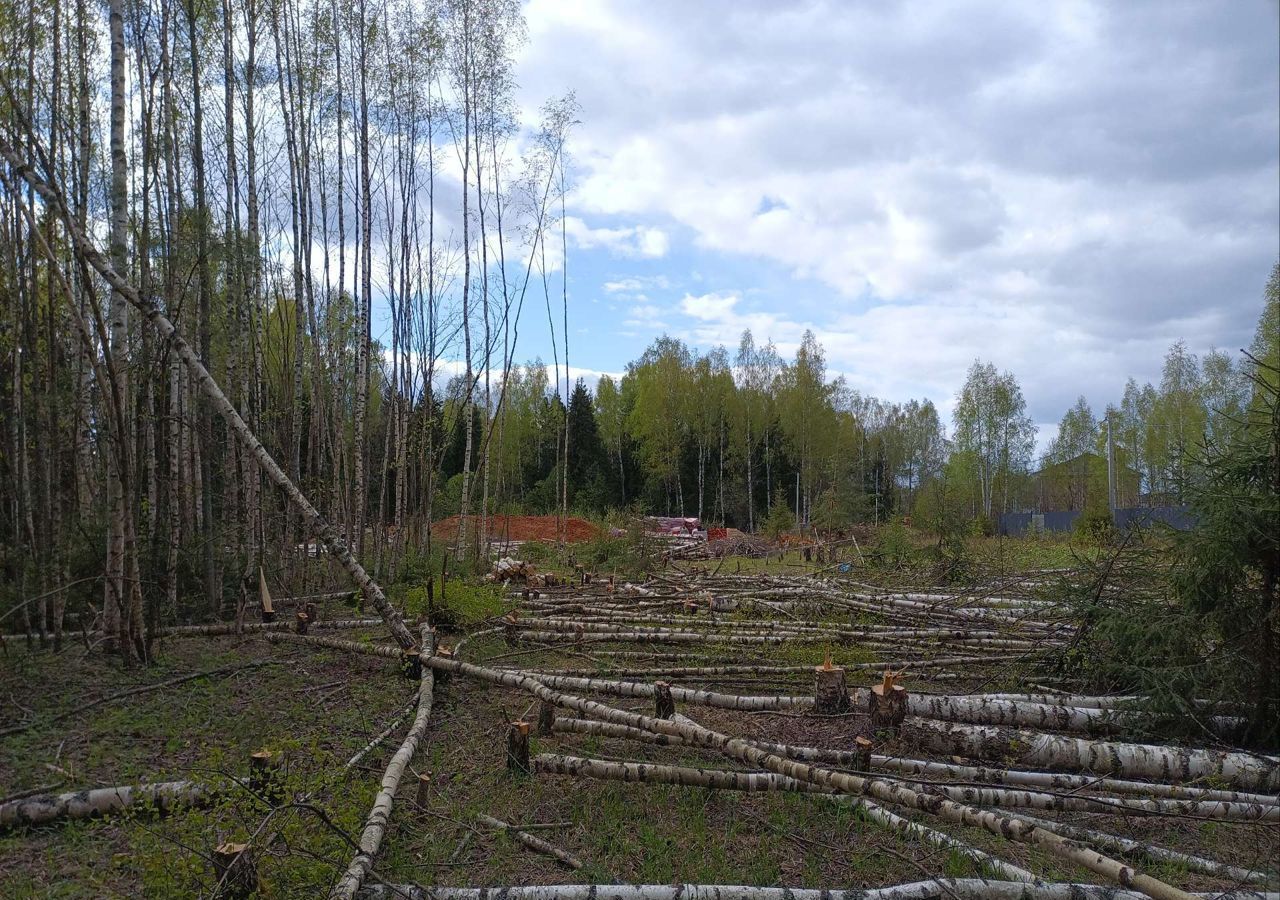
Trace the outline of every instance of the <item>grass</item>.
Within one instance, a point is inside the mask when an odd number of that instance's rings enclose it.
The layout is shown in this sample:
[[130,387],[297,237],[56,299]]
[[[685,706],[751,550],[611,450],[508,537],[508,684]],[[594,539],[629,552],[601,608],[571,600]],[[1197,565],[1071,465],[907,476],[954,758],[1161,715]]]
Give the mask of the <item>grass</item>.
[[[66,789],[185,777],[213,780],[243,774],[248,753],[266,746],[286,753],[285,787],[290,796],[308,795],[330,824],[308,808],[272,812],[244,791],[233,791],[212,807],[159,819],[131,816],[0,834],[0,897],[191,897],[212,887],[209,850],[222,840],[245,840],[269,817],[281,836],[259,860],[265,897],[312,897],[324,891],[352,855],[345,836],[358,835],[399,733],[344,777],[343,763],[403,707],[413,691],[391,661],[245,638],[170,638],[153,669],[122,673],[110,661],[73,647],[56,656],[14,649],[0,660],[0,697],[15,698],[39,716],[78,711],[85,701],[126,687],[259,658],[281,662],[105,704],[0,741],[0,790],[10,793],[60,780]],[[382,879],[444,885],[558,884],[568,882],[741,883],[823,887],[884,885],[940,873],[960,877],[981,874],[966,857],[877,827],[853,806],[795,794],[752,794],[546,776],[514,777],[504,768],[506,722],[534,711],[529,695],[455,676],[438,684],[430,728],[406,778],[430,771],[435,789],[428,811],[415,806],[413,786],[402,789],[375,869]],[[1088,818],[1089,826],[1248,865],[1262,864],[1275,839],[1266,826]],[[815,719],[693,707],[685,712],[710,729],[752,737],[832,747],[849,746],[858,724],[851,718]],[[733,769],[733,761],[694,749],[672,749],[585,736],[534,738],[535,751]],[[473,628],[505,609],[505,600],[494,586],[450,580],[442,603],[437,579],[432,620]],[[687,666],[723,661],[806,665],[820,663],[823,645],[737,646],[678,646]],[[1051,880],[1094,881],[1096,877],[1036,850],[972,829],[956,829],[927,823]],[[587,868],[573,873],[500,834],[473,831],[482,812],[512,823],[571,822],[571,827],[538,834],[583,859]],[[736,693],[808,693],[812,683],[804,678],[698,680],[696,684]],[[590,661],[559,648],[503,661],[540,669],[589,666]],[[1018,672],[989,668],[945,690],[1015,688]],[[394,589],[410,616],[427,611],[422,575]],[[466,653],[474,661],[510,653],[499,635],[477,638]],[[1048,543],[1017,550],[1041,569],[1073,545]],[[1214,880],[1159,866],[1153,870],[1192,890],[1222,886]],[[1008,560],[1014,552],[994,538],[973,540],[974,555]],[[832,647],[837,663],[869,662],[875,655],[857,643]],[[648,701],[612,700],[619,707],[647,711]],[[874,682],[874,673],[850,673],[850,686]],[[356,636],[385,643],[378,628]],[[909,575],[876,573],[887,584]],[[742,560],[744,572],[761,561]],[[651,665],[629,657],[624,665]]]

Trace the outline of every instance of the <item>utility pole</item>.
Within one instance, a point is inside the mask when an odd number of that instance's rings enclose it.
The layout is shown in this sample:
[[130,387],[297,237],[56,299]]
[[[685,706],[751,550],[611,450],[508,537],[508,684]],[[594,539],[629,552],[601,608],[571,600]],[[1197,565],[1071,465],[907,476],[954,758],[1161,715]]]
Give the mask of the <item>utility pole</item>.
[[1113,521],[1117,506],[1114,465],[1114,449],[1111,416],[1109,411],[1106,417],[1107,435],[1107,468],[1109,508]]
[[796,511],[797,533],[802,533],[803,516],[800,504],[800,474],[797,470],[796,477],[795,497]]

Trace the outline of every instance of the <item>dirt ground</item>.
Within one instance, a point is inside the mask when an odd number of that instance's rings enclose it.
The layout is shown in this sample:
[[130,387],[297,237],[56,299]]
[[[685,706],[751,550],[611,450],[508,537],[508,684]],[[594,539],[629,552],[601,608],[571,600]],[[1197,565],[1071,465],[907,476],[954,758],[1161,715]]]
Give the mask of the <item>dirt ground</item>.
[[[495,539],[515,541],[555,541],[560,538],[556,516],[530,516],[497,515],[489,517],[488,532]],[[589,541],[599,536],[600,530],[594,523],[580,518],[570,517],[563,521],[567,542]],[[432,524],[432,537],[449,540],[457,537],[461,517],[452,516]],[[479,521],[477,517],[468,516],[468,528],[477,527]]]

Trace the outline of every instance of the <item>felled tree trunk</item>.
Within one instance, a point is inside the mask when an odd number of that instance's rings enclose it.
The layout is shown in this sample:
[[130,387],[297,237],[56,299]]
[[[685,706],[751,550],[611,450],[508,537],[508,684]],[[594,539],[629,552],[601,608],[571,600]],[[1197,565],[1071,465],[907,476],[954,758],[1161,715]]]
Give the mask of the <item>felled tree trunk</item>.
[[904,722],[903,741],[937,753],[987,759],[1012,760],[1027,766],[1085,771],[1128,778],[1145,778],[1169,781],[1188,781],[1210,778],[1235,788],[1272,790],[1280,786],[1280,758],[1250,753],[1098,741],[1014,729],[938,722],[911,716]]
[[1189,870],[1224,878],[1241,883],[1255,883],[1264,884],[1273,877],[1269,873],[1250,870],[1185,853],[1139,842],[1132,839],[1062,822],[1051,822],[1023,814],[1016,814],[1018,818],[1033,824],[1050,827],[1064,836],[1151,860],[1184,866]]
[[738,772],[654,764],[625,762],[611,762],[579,757],[551,754],[539,754],[531,759],[534,770],[539,773],[586,777],[618,781],[669,784],[750,792],[775,791],[791,791],[807,793],[822,793],[822,788],[784,776],[765,772]]
[[868,794],[886,802],[895,803],[937,815],[948,821],[980,827],[1005,838],[1027,842],[1113,880],[1135,887],[1158,900],[1187,900],[1189,894],[1086,847],[1035,826],[1002,815],[918,793],[891,782],[824,769],[769,754],[743,741],[687,722],[682,723],[633,714],[578,697],[557,693],[533,678],[434,657],[427,663],[436,668],[447,669],[494,683],[522,688],[541,699],[613,722],[681,737],[696,745],[708,747],[769,771],[851,794]]
[[377,656],[394,659],[400,659],[401,651],[399,647],[366,643],[324,636],[300,635],[284,632],[272,632],[267,635],[267,640],[273,643],[285,642],[310,644],[316,646],[342,650],[360,654]]
[[[605,884],[543,885],[473,888],[428,887],[402,884],[370,885],[359,893],[360,900],[487,900],[496,896],[508,900],[1143,900],[1143,893],[1098,885],[1042,882],[1034,884],[1013,881],[938,878],[917,882],[873,889],[813,889],[732,885],[625,885]],[[1190,898],[1215,898],[1219,900],[1264,900],[1264,895],[1254,890],[1186,894]]]
[[[371,868],[384,836],[394,804],[394,797],[405,769],[415,753],[429,720],[433,701],[433,669],[425,665],[429,657],[424,653],[416,717],[401,746],[393,756],[384,774],[381,786],[372,809],[367,818],[359,842],[360,850],[330,894],[331,900],[351,900]],[[423,645],[429,649],[432,645],[428,627],[423,626],[422,635]]]
[[[792,759],[826,762],[864,772],[875,769],[907,775],[923,775],[974,782],[1030,786],[1062,791],[1078,791],[1083,788],[1095,791],[1146,795],[1142,800],[1128,801],[1086,797],[1060,798],[1050,794],[1028,794],[1037,799],[1024,803],[1013,803],[1016,792],[1008,792],[994,801],[1026,806],[1040,803],[1042,808],[1067,808],[1053,805],[1060,799],[1072,800],[1074,809],[1098,812],[1135,810],[1174,815],[1195,815],[1227,821],[1280,822],[1280,804],[1274,796],[1223,791],[1077,775],[984,768],[872,754],[870,766],[865,766],[860,748],[840,750],[799,746],[756,740],[746,742],[759,749]],[[636,741],[664,746],[686,746],[686,742],[678,737],[612,723],[558,716],[554,730]],[[976,796],[980,785],[950,786],[956,797],[970,802]]]
[[541,839],[506,822],[484,814],[480,814],[476,817],[480,822],[492,828],[502,830],[513,836],[525,846],[538,852],[551,856],[571,869],[576,870],[583,868],[583,863],[575,856]]
[[179,808],[199,805],[211,801],[215,793],[208,785],[189,781],[170,782],[121,786],[34,796],[0,805],[0,828],[47,824],[64,818],[81,819],[105,816],[127,810],[142,810],[165,814]]

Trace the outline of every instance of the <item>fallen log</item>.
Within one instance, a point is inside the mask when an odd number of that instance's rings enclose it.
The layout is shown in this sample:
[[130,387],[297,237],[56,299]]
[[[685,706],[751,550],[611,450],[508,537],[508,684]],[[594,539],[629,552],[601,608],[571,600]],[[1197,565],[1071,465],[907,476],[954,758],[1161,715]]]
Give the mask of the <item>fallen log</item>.
[[[1011,881],[939,878],[887,887],[863,889],[815,889],[729,885],[662,884],[658,885],[578,884],[471,888],[429,887],[410,884],[371,884],[360,891],[359,900],[1142,900],[1144,893],[1101,885],[1041,882],[1033,884]],[[1187,898],[1213,898],[1217,900],[1280,900],[1280,893],[1248,890],[1234,890],[1225,892],[1187,893]]]
[[[598,668],[557,670],[556,675],[586,677],[607,674],[615,678],[663,678],[741,675],[773,675],[810,674],[814,668],[810,665],[726,664],[715,666],[680,666],[624,669],[612,669],[604,673]],[[837,663],[848,671],[880,671],[885,668],[911,672],[917,670],[969,665],[988,665],[995,662],[1019,659],[1020,654],[1002,655],[946,657],[935,659],[890,660],[881,662],[854,663],[850,662]]]
[[1140,856],[1155,862],[1167,862],[1186,867],[1190,870],[1243,883],[1256,883],[1263,884],[1278,877],[1264,872],[1256,871],[1153,845],[1147,844],[1128,838],[1064,822],[1052,822],[1024,814],[1018,813],[1016,817],[1033,824],[1050,827],[1064,836],[1087,842],[1131,855]]
[[[526,630],[518,633],[522,640],[553,644],[586,642],[595,643],[645,643],[751,645],[774,645],[786,643],[820,643],[831,640],[826,636],[809,634],[711,635],[694,632],[650,632],[586,633]],[[974,638],[970,639],[951,639],[939,642],[938,646],[969,647],[988,647],[1002,649],[1034,650],[1042,648],[1044,644],[1021,640]],[[871,647],[884,646],[896,649],[913,646],[909,640],[892,641],[875,638],[869,638],[861,642]]]
[[515,826],[485,814],[480,814],[476,817],[480,822],[492,828],[504,831],[514,837],[524,845],[538,852],[551,856],[571,869],[576,870],[583,868],[583,863],[575,856]]
[[[1117,726],[1114,712],[1096,709],[1079,709],[1003,701],[988,701],[979,697],[912,694],[905,701],[908,712],[917,716],[983,724],[1016,724],[1070,731],[1112,730]],[[739,695],[671,687],[672,696],[677,702],[744,711],[805,710],[814,708],[814,698],[810,696]],[[653,697],[654,687],[651,683],[577,677],[517,670],[536,678],[549,686],[628,697]],[[872,701],[873,689],[860,688],[851,692],[854,702],[865,708]]]
[[697,745],[712,748],[732,757],[767,770],[851,794],[868,794],[880,800],[918,809],[955,823],[979,827],[1005,838],[1031,843],[1063,859],[1077,862],[1094,872],[1125,885],[1133,886],[1158,900],[1186,900],[1189,894],[1099,853],[1039,827],[995,813],[920,794],[893,783],[812,766],[764,752],[742,740],[706,729],[692,723],[658,719],[619,710],[597,702],[556,692],[532,678],[434,657],[424,661],[430,666],[525,690],[538,698],[616,723],[683,737]]
[[[923,775],[999,785],[1013,785],[1067,791],[1092,791],[1143,795],[1147,797],[1199,802],[1210,817],[1239,821],[1280,822],[1280,799],[1274,796],[1068,774],[985,768],[875,754],[871,764],[873,769],[911,776]],[[680,738],[607,722],[563,717],[556,717],[552,730],[563,733],[576,733],[630,740],[665,746],[685,746]],[[750,739],[751,744],[759,749],[793,759],[824,762],[847,767],[858,765],[856,751],[806,747]],[[1159,810],[1181,815],[1189,808],[1167,805]]]
[[43,825],[62,819],[83,819],[101,817],[125,811],[149,810],[162,815],[177,809],[212,802],[217,792],[205,784],[191,781],[176,781],[120,786],[33,796],[0,805],[0,828]]
[[1238,789],[1274,789],[1280,786],[1280,758],[1235,751],[1222,751],[1088,740],[1017,729],[939,722],[913,716],[904,723],[903,742],[939,753],[983,759],[1014,760],[1023,765],[1091,772],[1128,778],[1148,778],[1171,782],[1212,778]]
[[285,631],[277,631],[267,634],[267,641],[274,643],[284,642],[304,644],[342,650],[360,654],[378,656],[393,659],[400,659],[403,651],[397,646],[369,643],[315,635],[301,635]]
[[395,794],[407,765],[415,753],[429,720],[433,701],[434,669],[425,664],[434,651],[434,643],[428,625],[422,627],[423,663],[415,719],[401,746],[393,756],[384,774],[380,788],[359,840],[360,849],[345,872],[330,893],[331,900],[351,900],[371,868],[381,845],[394,804]]
[[[811,784],[771,773],[731,771],[629,762],[612,762],[564,755],[540,754],[533,758],[534,770],[541,773],[594,778],[634,783],[657,783],[752,792],[784,790],[823,794],[823,789]],[[1032,882],[1037,880],[1033,874],[938,831],[909,821],[864,798],[843,798],[864,812],[872,820],[890,829],[913,835],[935,845],[953,849],[1005,878],[1017,881]]]

